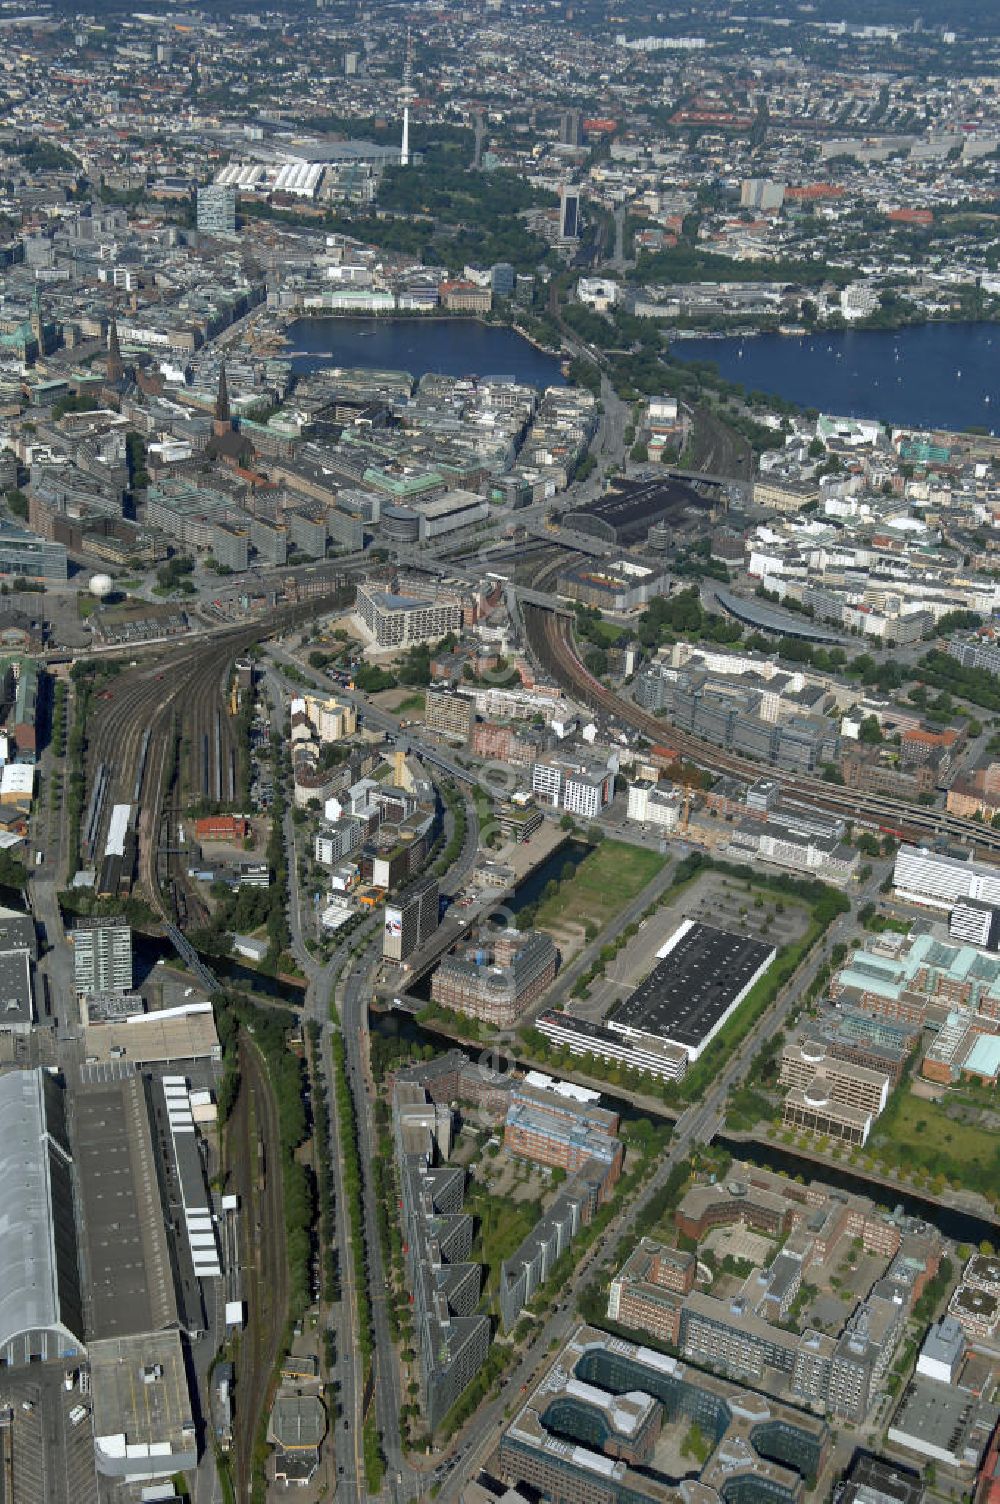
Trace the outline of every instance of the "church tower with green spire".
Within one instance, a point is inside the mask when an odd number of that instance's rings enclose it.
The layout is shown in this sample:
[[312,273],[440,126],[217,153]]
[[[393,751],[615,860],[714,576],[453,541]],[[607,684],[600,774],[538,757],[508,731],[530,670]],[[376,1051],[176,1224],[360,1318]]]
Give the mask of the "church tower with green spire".
[[37,347],[38,356],[43,356],[47,353],[45,328],[41,302],[40,288],[36,282],[32,297],[30,317],[31,332]]

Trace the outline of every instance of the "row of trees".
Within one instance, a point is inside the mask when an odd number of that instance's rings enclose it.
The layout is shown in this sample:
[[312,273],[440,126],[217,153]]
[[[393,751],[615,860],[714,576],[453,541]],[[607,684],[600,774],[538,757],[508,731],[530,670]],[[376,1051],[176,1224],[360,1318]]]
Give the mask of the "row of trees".
[[314,1150],[314,1160],[317,1170],[319,1248],[324,1273],[323,1296],[329,1303],[339,1298],[339,1266],[335,1241],[335,1202],[332,1167],[332,1154],[329,1121],[329,1101],[321,1057],[322,1043],[320,1026],[311,1019],[306,1027],[312,1065],[311,1073]]
[[[374,1334],[368,1278],[368,1259],[363,1206],[363,1176],[360,1160],[355,1106],[347,1075],[346,1050],[342,1034],[335,1034],[332,1043],[334,1070],[334,1098],[338,1118],[345,1207],[351,1233],[351,1251],[357,1312],[357,1336],[362,1382],[366,1384],[374,1350]],[[366,1423],[363,1444],[366,1479],[369,1492],[378,1494],[385,1466],[373,1412]]]
[[440,784],[440,790],[446,806],[451,812],[454,823],[453,835],[430,868],[431,875],[443,877],[457,860],[464,846],[467,830],[467,821],[465,800],[460,791],[448,781]]
[[[803,959],[838,914],[848,911],[849,901],[843,893],[819,881],[779,874],[768,877],[768,886],[811,906],[811,924],[805,937],[796,944],[785,947],[730,1020],[682,1082],[664,1082],[650,1073],[607,1062],[596,1056],[579,1056],[552,1043],[534,1027],[522,1031],[522,1041],[532,1057],[558,1068],[580,1067],[581,1057],[590,1073],[615,1085],[662,1098],[669,1105],[692,1101],[707,1089],[729,1055],[775,999]],[[751,885],[757,876],[750,867],[715,860],[695,850],[676,865],[668,891],[660,903],[703,872],[713,870]],[[629,937],[628,929],[604,947],[589,973],[575,984],[574,995],[581,995],[599,975]]]
[[309,1135],[309,1121],[304,1102],[305,1077],[303,1060],[290,1049],[291,1016],[286,1013],[257,1006],[240,993],[222,991],[213,998],[216,1022],[226,1068],[223,1079],[225,1091],[220,1093],[220,1111],[230,1112],[239,1087],[237,1059],[243,1030],[253,1036],[248,1048],[256,1047],[264,1059],[277,1110],[287,1262],[289,1274],[289,1320],[293,1322],[302,1318],[311,1301],[310,1268],[314,1245],[316,1190],[312,1169],[297,1158],[297,1152]]

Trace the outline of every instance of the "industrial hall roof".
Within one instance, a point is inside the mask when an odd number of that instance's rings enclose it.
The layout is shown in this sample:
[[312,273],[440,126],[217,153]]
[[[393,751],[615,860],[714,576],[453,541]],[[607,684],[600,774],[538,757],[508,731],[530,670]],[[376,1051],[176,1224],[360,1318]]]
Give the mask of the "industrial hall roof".
[[77,1349],[82,1338],[83,1320],[73,1200],[71,1161],[66,1133],[61,1088],[47,1072],[39,1069],[0,1074],[0,1249],[0,1354],[21,1361],[44,1348],[46,1357]]

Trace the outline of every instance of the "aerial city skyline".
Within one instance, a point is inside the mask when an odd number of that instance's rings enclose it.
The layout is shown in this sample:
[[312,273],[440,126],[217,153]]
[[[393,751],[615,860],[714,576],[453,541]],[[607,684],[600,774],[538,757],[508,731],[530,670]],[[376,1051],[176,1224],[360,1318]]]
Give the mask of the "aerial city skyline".
[[922,10],[905,0],[776,0],[758,15],[724,0],[659,8],[643,0],[446,0],[431,7],[325,0],[248,13],[225,4],[86,12],[3,0],[0,132],[0,1504],[376,1500],[388,1504],[995,1504],[1000,1498],[1000,538],[1000,16],[983,0]]

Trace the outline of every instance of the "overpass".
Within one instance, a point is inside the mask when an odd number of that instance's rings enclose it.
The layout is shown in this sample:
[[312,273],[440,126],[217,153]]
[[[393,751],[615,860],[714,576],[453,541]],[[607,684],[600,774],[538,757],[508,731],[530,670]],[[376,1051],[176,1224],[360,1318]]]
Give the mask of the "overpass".
[[620,556],[623,551],[623,545],[615,544],[591,535],[560,525],[548,526],[538,521],[525,523],[525,529],[528,534],[551,544],[557,544],[570,549],[596,557]]
[[537,606],[557,614],[573,617],[574,613],[571,605],[564,599],[546,592],[539,591],[526,587],[511,582],[510,588],[514,591],[519,601],[526,604]]
[[479,578],[480,574],[474,574],[461,563],[438,559],[432,551],[425,549],[419,549],[402,544],[389,546],[396,559],[397,563],[418,569],[425,573],[432,573],[441,578],[456,577],[471,581]]
[[429,570],[443,577],[459,578],[469,583],[476,583],[486,575],[493,574],[503,580],[509,603],[511,591],[521,601],[554,612],[571,615],[571,610],[562,599],[546,592],[534,590],[504,576],[500,570],[490,567],[492,563],[502,563],[502,560],[491,561],[485,559],[474,568],[466,562],[451,562],[441,563],[425,556],[419,551],[401,547],[395,551],[399,562],[410,564],[425,571]]

